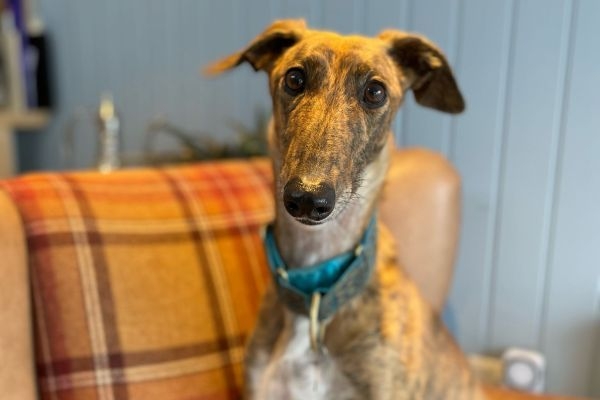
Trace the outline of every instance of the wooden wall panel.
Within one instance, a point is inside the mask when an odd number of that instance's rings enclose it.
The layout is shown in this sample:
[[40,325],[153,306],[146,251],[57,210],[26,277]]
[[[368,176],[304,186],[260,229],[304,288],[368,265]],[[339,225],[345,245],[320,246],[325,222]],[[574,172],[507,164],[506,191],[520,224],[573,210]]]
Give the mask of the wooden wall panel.
[[[564,392],[600,398],[600,176],[600,90],[600,75],[597,68],[600,63],[600,45],[598,41],[598,22],[600,18],[600,3],[594,0],[581,0],[574,3],[569,59],[563,104],[556,168],[557,173],[553,192],[554,204],[552,212],[548,250],[548,289],[545,296],[541,348],[551,361],[549,371],[552,386]],[[594,385],[595,391],[591,394],[587,389]]]
[[459,338],[463,346],[471,351],[484,351],[487,347],[487,331],[489,312],[489,294],[492,290],[491,269],[492,270],[499,171],[502,151],[507,87],[509,82],[508,63],[512,42],[511,27],[514,1],[487,3],[477,0],[470,0],[464,3],[461,49],[457,72],[460,78],[460,85],[467,102],[467,109],[464,115],[457,118],[452,145],[449,151],[453,162],[460,172],[463,183],[463,213],[462,232],[453,288],[449,301],[455,309]]
[[544,18],[540,19],[536,12],[539,8],[535,2],[516,2],[513,49],[510,67],[510,84],[507,91],[507,107],[505,111],[504,142],[499,182],[497,219],[492,278],[494,285],[490,297],[490,324],[488,333],[489,347],[502,348],[512,345],[534,348],[539,348],[539,340],[543,294],[546,278],[547,226],[551,208],[557,140],[559,132],[568,42],[570,5],[565,2],[553,1],[545,3]]

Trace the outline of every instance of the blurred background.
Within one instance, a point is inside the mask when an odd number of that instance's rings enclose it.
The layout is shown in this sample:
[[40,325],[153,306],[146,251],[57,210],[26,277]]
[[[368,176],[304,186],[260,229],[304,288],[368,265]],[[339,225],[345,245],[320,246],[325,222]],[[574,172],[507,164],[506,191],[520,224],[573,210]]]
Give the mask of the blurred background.
[[[49,93],[45,103],[26,94],[17,99],[9,95],[0,114],[0,145],[4,150],[4,176],[21,172],[94,167],[98,148],[96,113],[102,97],[113,101],[120,120],[122,162],[127,165],[260,153],[264,122],[271,111],[265,76],[246,66],[215,80],[200,76],[199,69],[207,63],[241,48],[275,18],[303,17],[314,27],[373,35],[387,27],[422,32],[440,45],[453,65],[467,103],[467,112],[455,118],[418,107],[410,95],[394,126],[398,146],[424,146],[444,153],[460,171],[463,179],[463,220],[461,246],[450,304],[453,329],[461,345],[469,352],[496,355],[513,346],[540,351],[547,360],[547,389],[559,393],[600,397],[600,2],[596,0],[221,0],[217,1],[181,0],[41,0],[24,5],[25,27],[43,39],[48,88],[44,89],[42,75],[36,85]],[[4,37],[19,30],[3,18]],[[3,73],[10,76],[10,60],[3,56]],[[4,40],[4,49],[21,44]]]

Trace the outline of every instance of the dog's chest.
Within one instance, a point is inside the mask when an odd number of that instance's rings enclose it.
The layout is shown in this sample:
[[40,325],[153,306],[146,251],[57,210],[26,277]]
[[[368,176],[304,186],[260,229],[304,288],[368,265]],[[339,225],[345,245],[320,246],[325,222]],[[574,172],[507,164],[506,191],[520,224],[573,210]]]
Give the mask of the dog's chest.
[[334,398],[339,399],[346,398],[349,394],[343,393],[350,390],[347,380],[340,372],[334,360],[325,354],[319,355],[312,351],[309,340],[309,324],[308,319],[302,316],[294,316],[292,321],[287,326],[281,336],[271,360],[261,376],[256,378],[260,381],[257,399],[262,400],[304,400],[308,399],[317,400]]

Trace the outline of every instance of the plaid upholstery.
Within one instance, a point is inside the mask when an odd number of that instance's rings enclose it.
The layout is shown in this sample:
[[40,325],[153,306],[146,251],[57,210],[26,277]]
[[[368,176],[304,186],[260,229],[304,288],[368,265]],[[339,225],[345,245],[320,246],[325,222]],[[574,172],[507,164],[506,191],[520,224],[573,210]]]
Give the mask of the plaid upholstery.
[[270,166],[265,159],[248,161],[232,161],[162,169],[128,170],[106,175],[90,172],[62,174],[35,174],[0,183],[18,205],[26,229],[34,300],[37,373],[42,399],[115,399],[206,400],[239,398],[241,383],[241,364],[244,341],[254,322],[259,300],[268,279],[259,228],[273,218]]

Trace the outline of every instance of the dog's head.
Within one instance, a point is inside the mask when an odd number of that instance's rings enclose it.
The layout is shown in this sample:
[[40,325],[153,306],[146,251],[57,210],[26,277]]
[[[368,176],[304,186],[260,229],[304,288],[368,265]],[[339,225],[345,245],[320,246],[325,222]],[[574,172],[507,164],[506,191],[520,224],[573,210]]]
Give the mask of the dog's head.
[[418,104],[449,113],[458,113],[464,110],[464,102],[446,59],[437,47],[421,36],[391,30],[382,32],[378,37],[342,36],[335,33],[307,29],[303,20],[282,20],[274,23],[244,49],[214,64],[207,69],[207,73],[219,73],[247,61],[256,70],[267,71],[273,104],[273,120],[269,138],[272,156],[274,160],[277,185],[283,203],[288,213],[304,224],[320,224],[337,209],[339,213],[353,198],[364,198],[366,192],[377,192],[387,167],[387,148],[391,122],[407,91],[412,90]]

